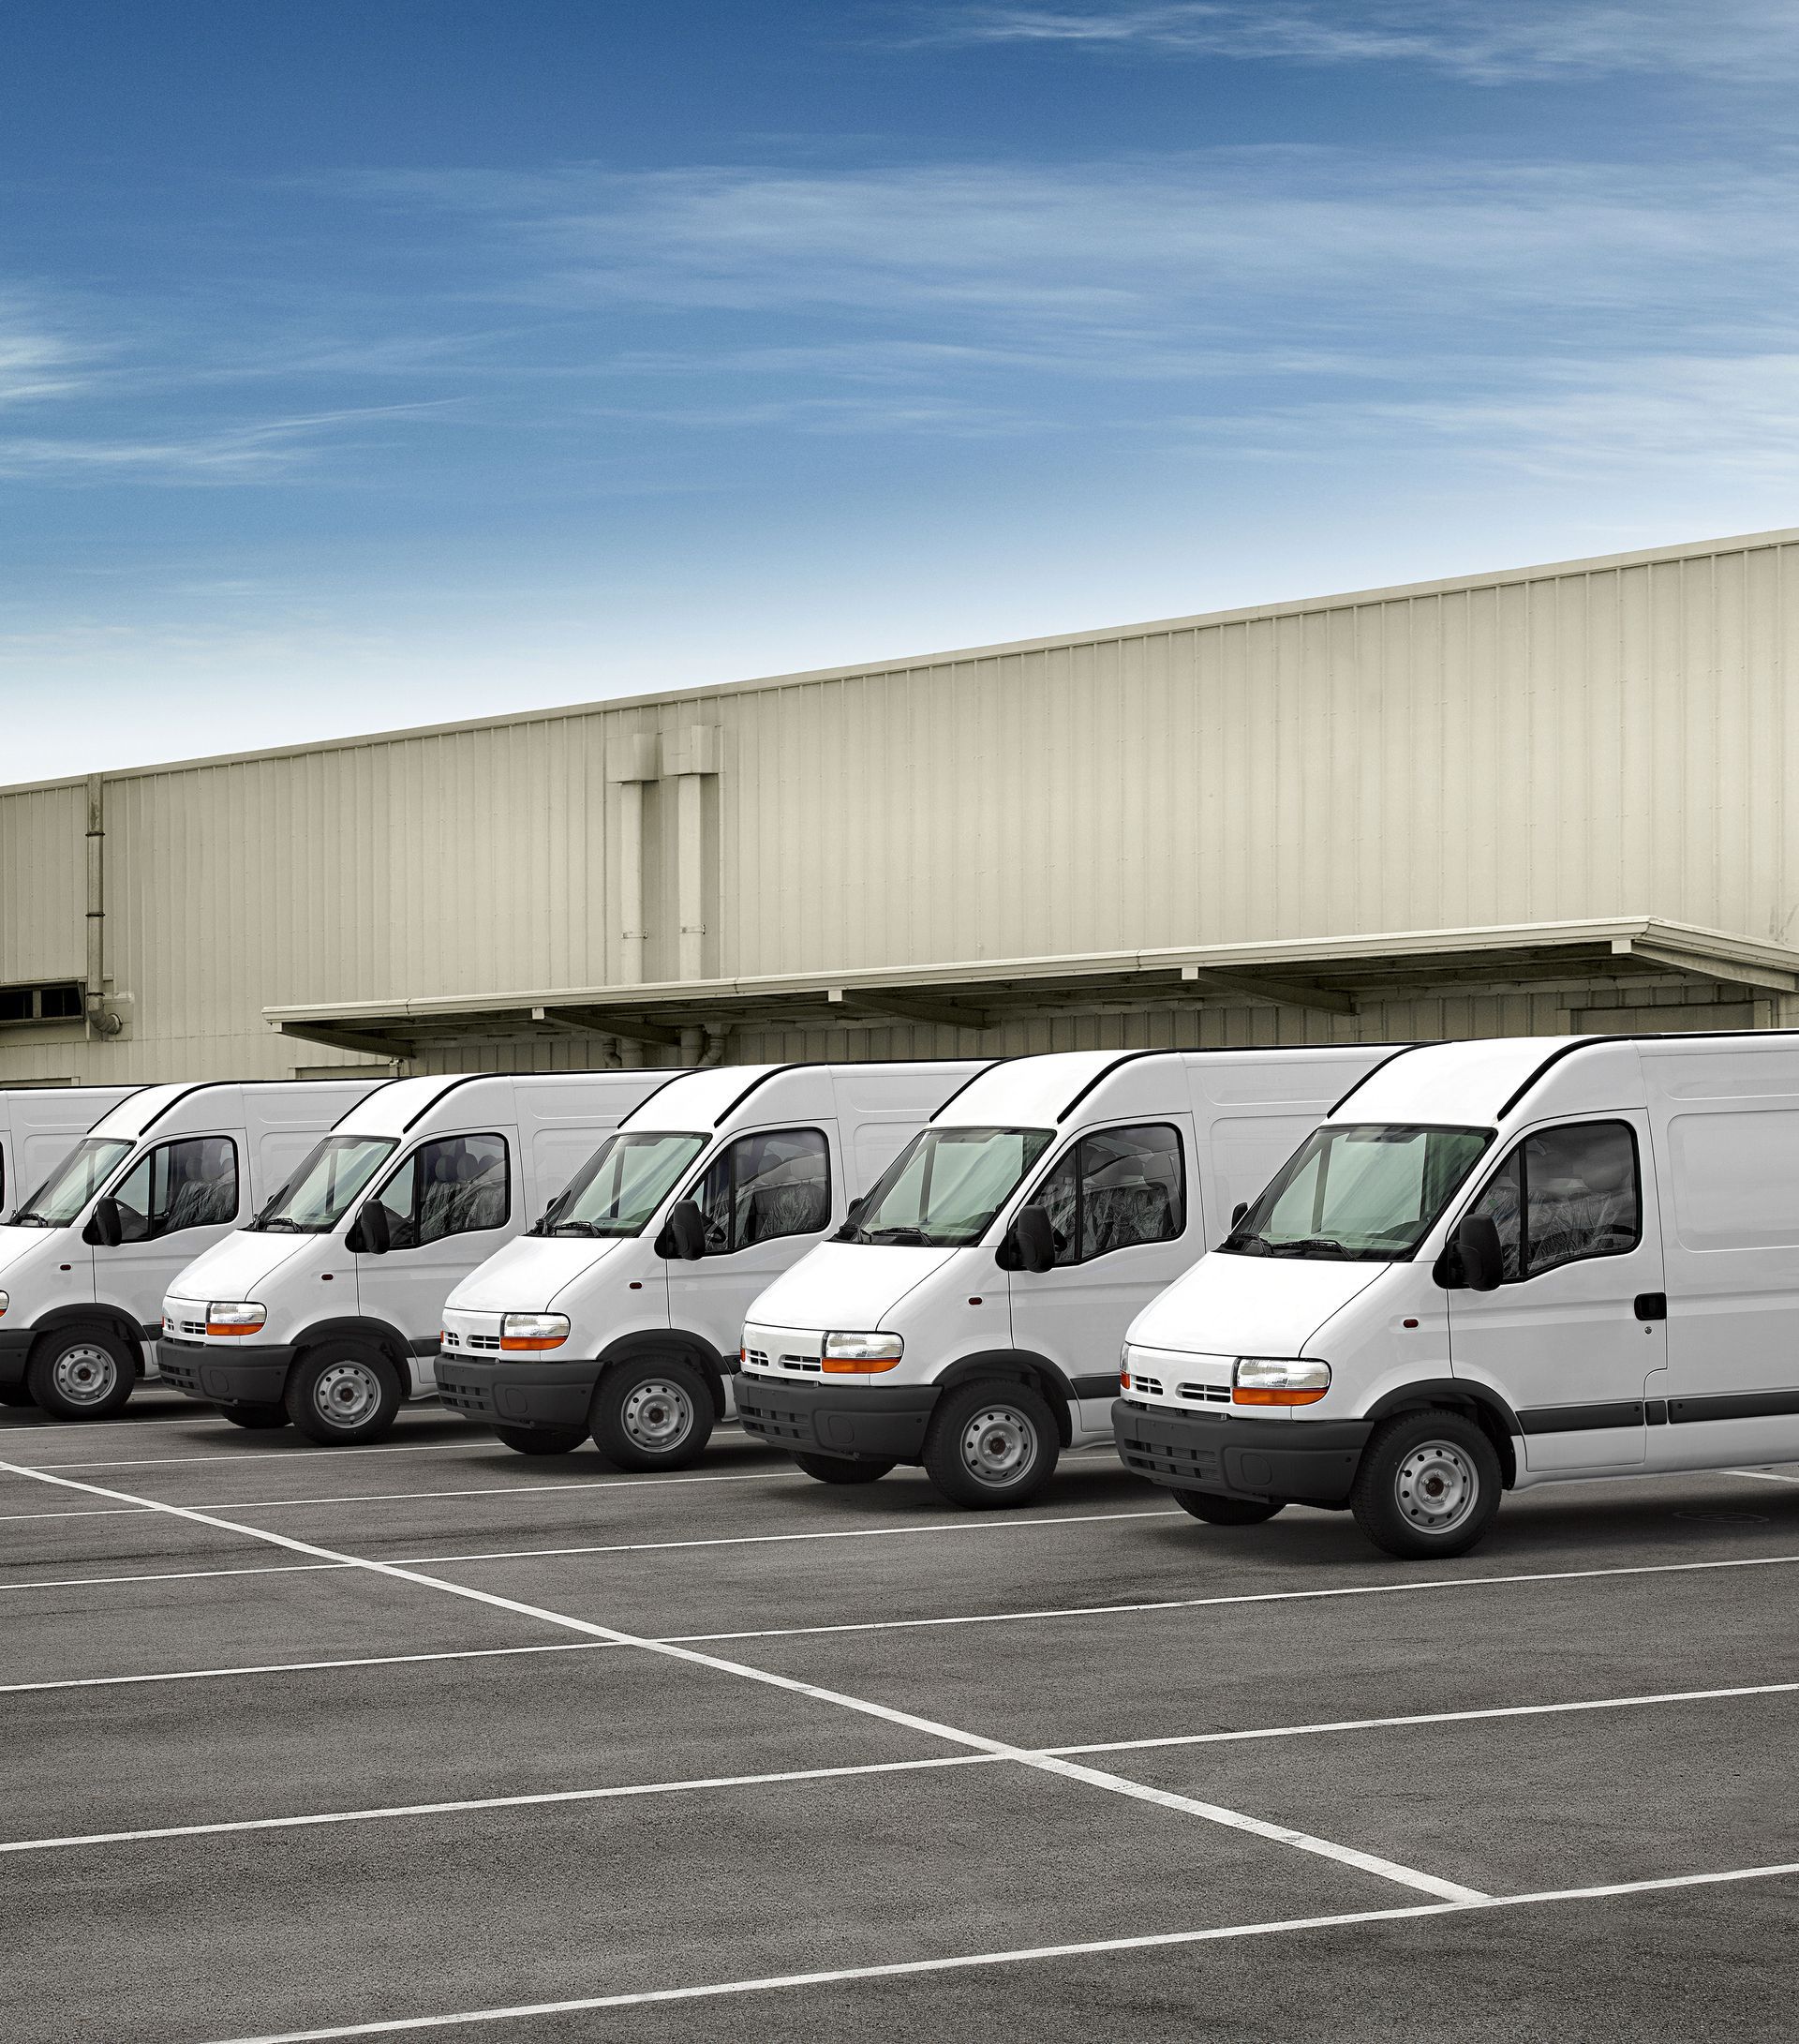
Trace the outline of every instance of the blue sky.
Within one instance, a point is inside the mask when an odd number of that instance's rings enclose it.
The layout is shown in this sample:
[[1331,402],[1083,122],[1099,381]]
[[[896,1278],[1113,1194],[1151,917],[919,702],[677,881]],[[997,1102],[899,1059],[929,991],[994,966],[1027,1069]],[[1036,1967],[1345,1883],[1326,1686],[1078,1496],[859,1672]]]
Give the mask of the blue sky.
[[1777,0],[1056,0],[1040,5],[549,0],[0,0],[0,781],[835,664],[1799,522],[1799,7]]

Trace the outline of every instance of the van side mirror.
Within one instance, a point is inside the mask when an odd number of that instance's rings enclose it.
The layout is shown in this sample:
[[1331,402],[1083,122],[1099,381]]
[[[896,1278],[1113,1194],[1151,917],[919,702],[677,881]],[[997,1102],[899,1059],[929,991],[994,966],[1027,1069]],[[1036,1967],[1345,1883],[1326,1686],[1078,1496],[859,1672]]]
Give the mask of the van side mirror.
[[1231,1226],[1233,1230],[1241,1223],[1249,1210],[1249,1202],[1245,1201],[1237,1202],[1233,1208],[1231,1217]]
[[705,1228],[704,1217],[696,1202],[685,1198],[672,1206],[654,1246],[655,1253],[666,1260],[695,1261],[702,1260],[705,1252]]
[[1018,1210],[1002,1241],[999,1261],[1004,1268],[1042,1274],[1054,1267],[1056,1251],[1052,1226],[1047,1210],[1038,1205],[1026,1205]]
[[346,1236],[346,1246],[355,1253],[384,1256],[391,1248],[391,1236],[386,1210],[377,1199],[365,1202]]
[[1434,1280],[1445,1290],[1466,1289],[1484,1293],[1498,1289],[1504,1277],[1503,1250],[1495,1222],[1487,1216],[1464,1216],[1433,1269]]
[[116,1246],[123,1242],[123,1221],[116,1200],[109,1194],[97,1200],[83,1233],[83,1240],[93,1246]]

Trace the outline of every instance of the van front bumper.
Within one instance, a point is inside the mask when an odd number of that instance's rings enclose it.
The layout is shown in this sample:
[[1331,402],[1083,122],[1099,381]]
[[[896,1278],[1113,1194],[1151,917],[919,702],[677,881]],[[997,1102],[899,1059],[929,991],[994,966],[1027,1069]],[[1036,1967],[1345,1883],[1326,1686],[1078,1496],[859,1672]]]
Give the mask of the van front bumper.
[[1202,1414],[1145,1406],[1120,1397],[1112,1406],[1114,1437],[1120,1457],[1130,1470],[1166,1487],[1331,1506],[1345,1505],[1374,1423],[1367,1420],[1306,1421]]
[[920,1459],[929,1417],[940,1393],[936,1385],[857,1386],[791,1380],[740,1372],[734,1379],[736,1413],[746,1432],[794,1454],[816,1453],[856,1458],[914,1463]]
[[494,1425],[587,1429],[601,1365],[598,1359],[519,1362],[475,1360],[440,1353],[436,1364],[437,1393],[442,1406],[477,1423]]
[[233,1347],[227,1352],[202,1343],[162,1335],[156,1339],[156,1360],[161,1380],[192,1398],[215,1404],[279,1404],[284,1395],[288,1374],[295,1350],[292,1345],[258,1343]]

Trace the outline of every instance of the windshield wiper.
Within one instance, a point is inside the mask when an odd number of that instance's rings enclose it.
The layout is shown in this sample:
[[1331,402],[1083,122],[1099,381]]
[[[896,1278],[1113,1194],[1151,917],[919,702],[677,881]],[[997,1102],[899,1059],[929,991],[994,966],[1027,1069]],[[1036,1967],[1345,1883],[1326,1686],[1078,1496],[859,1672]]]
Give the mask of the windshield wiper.
[[902,1225],[864,1231],[859,1238],[870,1244],[881,1243],[929,1246],[935,1246],[933,1239],[924,1229],[914,1225]]
[[1269,1245],[1269,1252],[1276,1256],[1298,1257],[1320,1255],[1350,1260],[1350,1254],[1341,1243],[1331,1238],[1319,1236]]
[[571,1235],[587,1237],[600,1237],[606,1231],[597,1224],[582,1220],[572,1219],[543,1226],[543,1231],[545,1235],[556,1236]]
[[43,1215],[32,1209],[26,1209],[17,1212],[9,1217],[7,1225],[35,1225],[46,1227],[52,1225]]

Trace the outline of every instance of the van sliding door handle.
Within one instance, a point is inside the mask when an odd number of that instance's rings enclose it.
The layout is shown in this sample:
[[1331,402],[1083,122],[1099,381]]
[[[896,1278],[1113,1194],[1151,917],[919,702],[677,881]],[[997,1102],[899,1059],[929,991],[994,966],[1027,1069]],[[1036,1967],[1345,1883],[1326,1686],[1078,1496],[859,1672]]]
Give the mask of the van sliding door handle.
[[1667,1298],[1664,1291],[1638,1293],[1633,1302],[1633,1308],[1636,1318],[1642,1321],[1666,1320],[1668,1314]]

